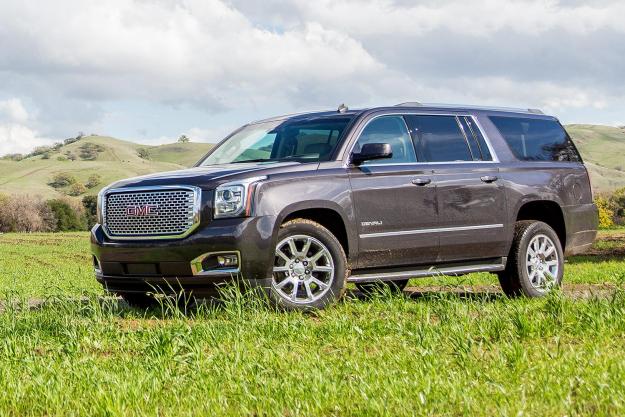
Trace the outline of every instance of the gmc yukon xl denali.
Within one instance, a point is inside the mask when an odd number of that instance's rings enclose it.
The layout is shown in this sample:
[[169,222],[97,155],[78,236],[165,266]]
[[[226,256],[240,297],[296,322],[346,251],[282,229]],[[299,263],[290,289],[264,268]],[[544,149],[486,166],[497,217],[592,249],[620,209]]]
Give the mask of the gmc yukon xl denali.
[[409,279],[440,274],[457,275],[480,271],[496,273],[504,292],[510,296],[540,297],[562,282],[565,255],[581,252],[593,242],[597,227],[597,209],[593,203],[588,173],[576,148],[558,120],[539,111],[405,103],[397,106],[354,110],[341,106],[339,110],[277,117],[244,125],[219,143],[192,168],[122,180],[103,189],[99,196],[99,223],[90,232],[96,279],[109,291],[117,293],[132,304],[143,304],[154,289],[185,292],[200,297],[213,292],[217,284],[236,280],[264,290],[273,304],[288,309],[320,309],[340,299],[351,281],[364,292],[384,286],[401,290]]

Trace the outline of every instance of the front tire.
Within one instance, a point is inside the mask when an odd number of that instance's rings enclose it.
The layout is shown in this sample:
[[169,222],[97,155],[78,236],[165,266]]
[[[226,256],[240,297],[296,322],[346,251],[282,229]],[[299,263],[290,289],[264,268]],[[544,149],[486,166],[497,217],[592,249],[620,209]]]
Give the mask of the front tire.
[[278,307],[290,310],[309,310],[322,309],[340,299],[345,294],[348,271],[346,256],[340,243],[330,231],[318,223],[305,219],[295,219],[281,225],[278,235],[271,284],[266,288],[270,301]]
[[130,307],[144,310],[150,308],[156,304],[156,300],[147,293],[117,293]]
[[516,222],[513,242],[508,259],[505,271],[499,274],[499,280],[504,293],[510,297],[524,296],[533,298],[545,296],[554,288],[559,287],[563,278],[564,258],[562,247],[556,232],[544,222],[527,220]]

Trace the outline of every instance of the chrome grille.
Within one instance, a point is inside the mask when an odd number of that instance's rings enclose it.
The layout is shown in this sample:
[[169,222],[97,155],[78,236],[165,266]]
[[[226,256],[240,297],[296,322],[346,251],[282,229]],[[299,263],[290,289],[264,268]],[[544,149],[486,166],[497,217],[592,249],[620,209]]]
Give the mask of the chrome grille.
[[146,239],[183,237],[190,233],[199,223],[199,200],[200,190],[194,187],[182,187],[168,188],[150,188],[109,190],[105,195],[102,209],[104,221],[104,228],[109,237],[121,239],[126,238],[141,238]]

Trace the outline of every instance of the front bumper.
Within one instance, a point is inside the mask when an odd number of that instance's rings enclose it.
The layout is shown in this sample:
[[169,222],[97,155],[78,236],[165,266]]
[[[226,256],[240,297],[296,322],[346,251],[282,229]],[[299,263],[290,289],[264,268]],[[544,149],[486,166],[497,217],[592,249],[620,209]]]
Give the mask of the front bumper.
[[[109,239],[103,232],[101,225],[96,225],[91,232],[91,248],[94,258],[94,266],[97,280],[108,290],[117,292],[150,291],[155,287],[165,292],[182,289],[192,290],[197,294],[211,291],[216,284],[237,279],[256,281],[270,278],[273,261],[274,231],[276,218],[272,216],[225,219],[216,220],[201,226],[190,235],[182,239],[121,241]],[[206,253],[225,252],[239,252],[239,273],[214,271],[207,275],[195,275],[190,262]]]

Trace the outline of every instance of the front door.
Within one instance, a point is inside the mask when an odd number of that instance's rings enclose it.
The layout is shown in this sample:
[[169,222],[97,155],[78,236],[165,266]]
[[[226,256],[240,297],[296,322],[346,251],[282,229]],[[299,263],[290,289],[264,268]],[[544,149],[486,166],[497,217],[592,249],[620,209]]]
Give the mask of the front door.
[[367,268],[387,266],[403,266],[419,264],[433,264],[438,256],[439,236],[433,228],[438,224],[436,190],[431,167],[417,163],[414,147],[403,116],[387,115],[373,118],[363,130],[352,152],[359,152],[361,146],[366,143],[390,143],[393,153],[392,158],[367,162],[357,167],[350,167],[350,178],[353,199],[358,220],[359,248],[358,268]]

